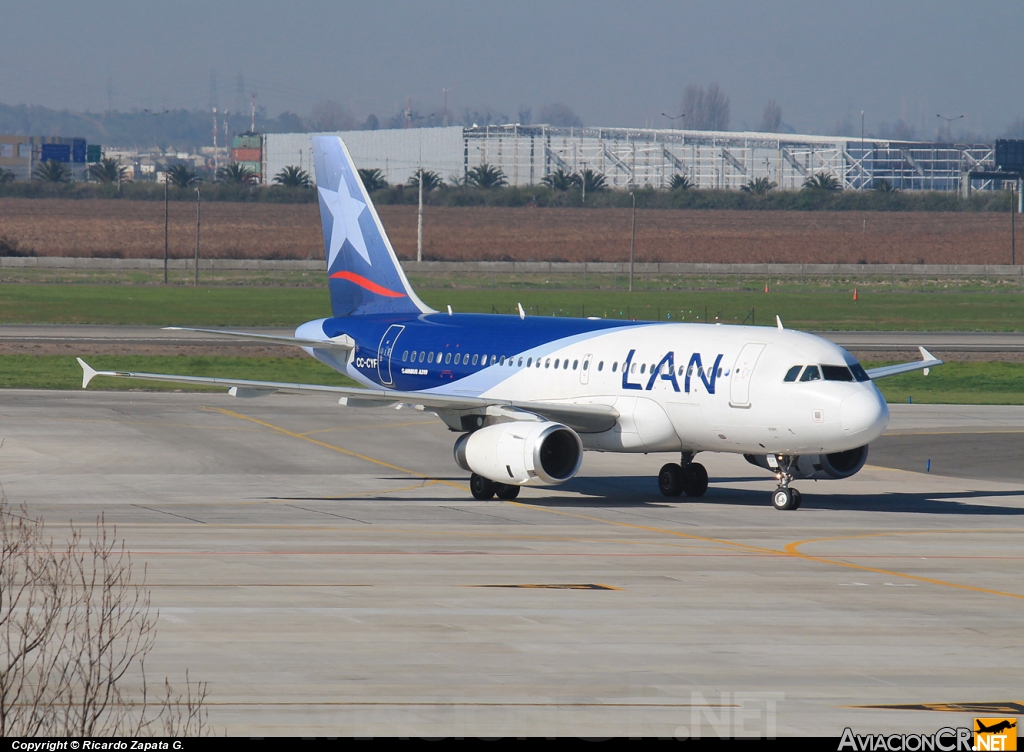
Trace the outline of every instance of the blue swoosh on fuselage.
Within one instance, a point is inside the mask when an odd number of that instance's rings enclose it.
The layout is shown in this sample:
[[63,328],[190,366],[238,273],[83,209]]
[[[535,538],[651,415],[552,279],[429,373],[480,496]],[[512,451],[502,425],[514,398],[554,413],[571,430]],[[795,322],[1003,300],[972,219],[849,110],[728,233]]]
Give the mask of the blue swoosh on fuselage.
[[567,340],[578,340],[613,329],[658,325],[659,322],[644,322],[546,317],[528,317],[488,314],[456,314],[432,313],[412,317],[390,315],[331,318],[323,321],[323,331],[329,338],[347,334],[357,343],[352,362],[362,377],[376,384],[381,384],[376,366],[367,365],[364,361],[377,359],[381,339],[390,326],[398,324],[406,327],[395,342],[391,365],[392,383],[387,387],[405,391],[449,391],[445,387],[490,370],[488,377],[468,379],[466,388],[481,392],[510,375],[500,366],[490,366],[417,362],[414,369],[428,371],[425,375],[402,374],[402,367],[413,368],[413,364],[401,362],[403,353],[424,351],[443,354],[467,353],[505,358],[527,353],[543,356]]

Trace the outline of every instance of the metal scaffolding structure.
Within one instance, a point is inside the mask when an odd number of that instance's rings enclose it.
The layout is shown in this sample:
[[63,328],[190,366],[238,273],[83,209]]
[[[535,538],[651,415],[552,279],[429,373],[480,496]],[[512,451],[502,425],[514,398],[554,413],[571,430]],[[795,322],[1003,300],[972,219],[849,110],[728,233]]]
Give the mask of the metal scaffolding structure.
[[[799,189],[806,179],[822,171],[836,177],[845,191],[870,189],[882,178],[900,190],[967,191],[968,175],[995,169],[992,145],[910,142],[803,135],[651,129],[569,128],[542,126],[504,125],[464,128],[464,171],[485,163],[501,168],[511,185],[534,185],[557,169],[575,173],[587,168],[604,175],[610,188],[667,188],[674,175],[684,175],[699,189],[738,189],[751,180],[766,178],[784,189]],[[995,181],[973,178],[973,190],[992,189]]]
[[[404,183],[421,168],[437,172],[443,179],[456,180],[484,162],[501,169],[512,186],[536,185],[558,168],[574,174],[588,168],[605,176],[609,188],[668,188],[674,175],[685,175],[697,188],[737,190],[753,179],[766,178],[784,189],[800,189],[807,178],[822,172],[835,176],[844,190],[874,189],[882,179],[899,190],[973,191],[999,189],[1006,178],[995,169],[993,145],[934,143],[770,133],[504,125],[496,126],[353,131],[341,133],[359,166],[379,169],[390,184]],[[264,138],[264,174],[272,176],[292,164],[313,173],[309,133],[267,134]]]

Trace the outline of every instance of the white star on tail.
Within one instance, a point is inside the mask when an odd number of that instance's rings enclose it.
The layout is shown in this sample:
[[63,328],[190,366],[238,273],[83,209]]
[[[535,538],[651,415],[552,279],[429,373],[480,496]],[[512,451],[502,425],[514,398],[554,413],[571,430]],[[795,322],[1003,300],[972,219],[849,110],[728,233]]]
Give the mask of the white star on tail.
[[346,238],[367,263],[372,265],[358,221],[361,214],[367,205],[350,195],[343,180],[337,192],[318,187],[320,194],[333,218],[329,249],[328,269],[332,266]]

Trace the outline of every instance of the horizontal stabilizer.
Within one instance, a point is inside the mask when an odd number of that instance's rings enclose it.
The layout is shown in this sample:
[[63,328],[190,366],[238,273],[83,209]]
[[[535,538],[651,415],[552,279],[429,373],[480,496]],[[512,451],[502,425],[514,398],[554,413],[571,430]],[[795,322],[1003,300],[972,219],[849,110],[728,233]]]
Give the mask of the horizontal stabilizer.
[[258,341],[267,343],[319,348],[332,350],[349,351],[355,348],[354,340],[346,334],[330,339],[312,339],[278,335],[272,335],[244,332],[172,326],[163,329],[173,331],[186,331],[221,335]]

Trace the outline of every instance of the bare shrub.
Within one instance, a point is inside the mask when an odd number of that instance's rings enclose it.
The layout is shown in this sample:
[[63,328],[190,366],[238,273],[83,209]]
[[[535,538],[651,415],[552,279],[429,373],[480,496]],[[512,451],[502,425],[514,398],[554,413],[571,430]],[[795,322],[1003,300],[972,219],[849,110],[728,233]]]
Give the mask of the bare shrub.
[[30,517],[24,507],[12,511],[4,497],[0,502],[0,736],[76,736],[80,737],[162,735],[174,736],[209,735],[205,705],[206,683],[193,684],[186,673],[186,692],[176,694],[166,678],[160,692],[149,691],[144,662],[155,644],[157,615],[151,611],[150,593],[145,586],[145,569],[138,578],[129,551],[102,517],[97,520],[93,536],[86,540],[80,527],[72,526],[68,542],[61,547],[45,534],[43,519]]
[[4,235],[0,235],[0,256],[13,257],[28,257],[35,256],[36,252],[32,249],[24,246],[15,238]]

